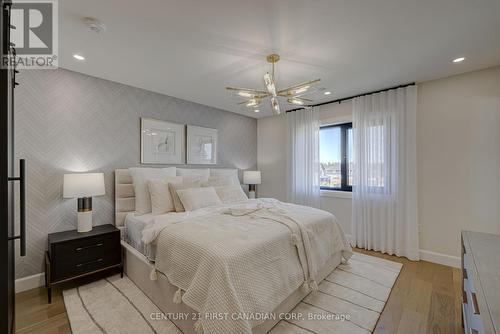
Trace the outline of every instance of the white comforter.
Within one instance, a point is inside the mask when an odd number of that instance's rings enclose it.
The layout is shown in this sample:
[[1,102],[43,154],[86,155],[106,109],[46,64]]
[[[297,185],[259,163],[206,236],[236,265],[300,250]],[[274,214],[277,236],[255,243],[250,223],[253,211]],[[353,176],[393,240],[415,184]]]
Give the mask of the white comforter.
[[143,242],[157,244],[156,269],[166,275],[170,282],[179,288],[177,298],[201,314],[194,326],[198,333],[251,333],[251,329],[266,319],[259,319],[259,315],[268,314],[298,288],[317,289],[318,272],[334,253],[341,251],[344,258],[349,259],[353,252],[341,228],[332,214],[318,209],[285,203],[272,199],[257,199],[232,204],[206,208],[190,212],[159,216],[143,230]]

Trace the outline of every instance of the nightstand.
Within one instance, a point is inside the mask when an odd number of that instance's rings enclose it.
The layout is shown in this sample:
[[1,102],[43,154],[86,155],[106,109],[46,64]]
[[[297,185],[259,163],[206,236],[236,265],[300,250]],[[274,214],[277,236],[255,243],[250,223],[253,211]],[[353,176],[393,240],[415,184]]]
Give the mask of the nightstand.
[[84,233],[79,233],[75,230],[53,233],[48,235],[48,250],[45,257],[45,276],[46,286],[48,290],[48,302],[51,303],[51,289],[53,285],[61,283],[77,278],[113,268],[119,269],[123,278],[123,267],[120,231],[112,225],[105,225],[95,226],[92,231]]

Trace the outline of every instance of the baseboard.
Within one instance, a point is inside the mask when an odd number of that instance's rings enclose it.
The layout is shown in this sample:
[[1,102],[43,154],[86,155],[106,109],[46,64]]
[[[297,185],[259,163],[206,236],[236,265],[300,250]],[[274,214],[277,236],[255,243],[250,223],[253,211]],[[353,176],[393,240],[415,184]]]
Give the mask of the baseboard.
[[41,273],[37,274],[17,279],[16,278],[15,285],[15,292],[17,293],[28,290],[40,287],[45,285],[45,273]]
[[[460,257],[457,257],[441,253],[434,252],[420,249],[419,252],[421,260],[457,268],[461,268],[461,261]],[[351,245],[353,244],[352,240],[352,235],[346,234],[347,239]]]
[[421,249],[420,252],[420,256],[421,260],[422,260],[435,263],[453,267],[458,268],[462,267],[461,266],[461,261],[460,257],[453,256],[441,253],[439,253]]

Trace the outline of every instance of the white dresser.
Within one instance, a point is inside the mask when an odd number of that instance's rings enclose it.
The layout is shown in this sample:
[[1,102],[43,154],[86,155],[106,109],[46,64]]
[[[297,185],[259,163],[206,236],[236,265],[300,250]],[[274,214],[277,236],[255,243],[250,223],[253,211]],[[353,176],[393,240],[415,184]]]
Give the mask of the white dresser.
[[466,334],[487,333],[500,334],[500,235],[496,235],[476,232],[462,231],[462,267],[463,301],[462,305],[464,330]]

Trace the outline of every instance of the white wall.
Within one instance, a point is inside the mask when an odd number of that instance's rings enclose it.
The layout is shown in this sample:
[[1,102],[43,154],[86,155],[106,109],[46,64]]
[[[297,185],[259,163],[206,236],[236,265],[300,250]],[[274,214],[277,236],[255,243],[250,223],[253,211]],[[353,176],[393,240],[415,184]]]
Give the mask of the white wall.
[[[467,229],[500,234],[500,67],[487,69],[419,84],[417,125],[418,173],[418,209],[420,229],[420,246],[425,258],[431,260],[444,258],[443,263],[455,263],[460,253],[459,241],[461,229]],[[271,117],[258,120],[258,166],[263,172],[263,181],[268,183],[261,185],[259,196],[267,196],[280,195],[279,199],[285,199],[285,170],[286,166],[285,145],[286,131],[284,117]],[[322,196],[320,207],[335,214],[343,226],[346,233],[350,234],[352,203],[351,199]],[[322,106],[321,120],[344,119],[352,112],[352,104],[347,102]],[[281,163],[269,164],[270,156]],[[273,168],[278,165],[282,172],[278,174]],[[266,178],[265,173],[271,174]]]
[[351,234],[352,206],[352,198],[346,198],[322,195],[320,204],[320,208],[327,211],[333,213],[341,225],[345,233],[349,235]]
[[420,248],[459,257],[460,230],[467,229],[500,234],[500,67],[493,68],[424,83],[419,86],[417,125],[419,208],[419,220],[421,227]]

